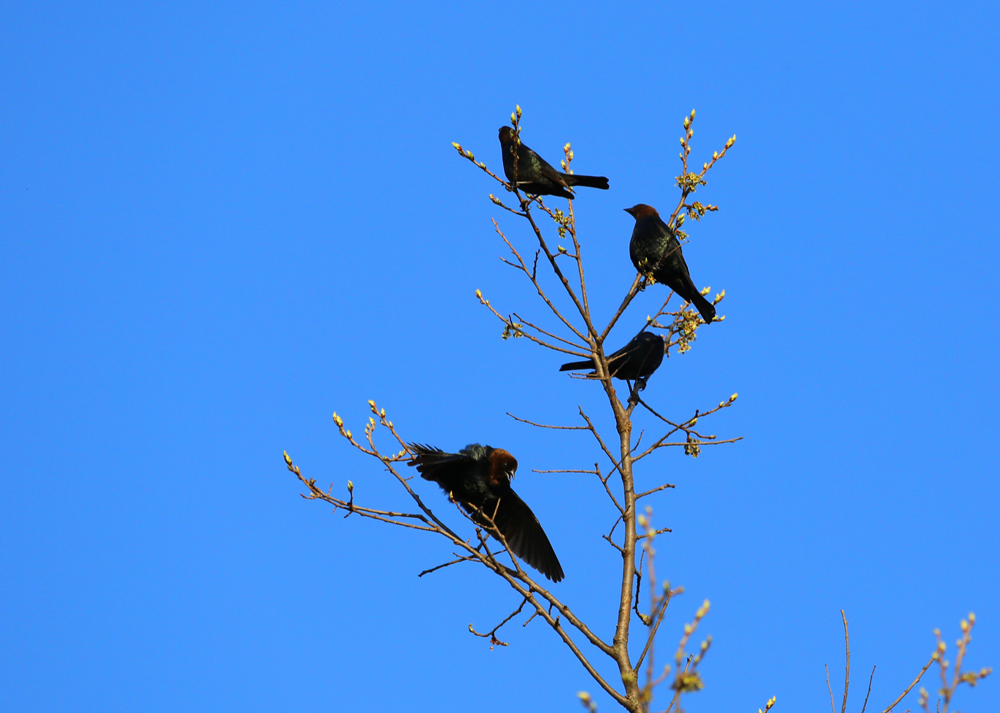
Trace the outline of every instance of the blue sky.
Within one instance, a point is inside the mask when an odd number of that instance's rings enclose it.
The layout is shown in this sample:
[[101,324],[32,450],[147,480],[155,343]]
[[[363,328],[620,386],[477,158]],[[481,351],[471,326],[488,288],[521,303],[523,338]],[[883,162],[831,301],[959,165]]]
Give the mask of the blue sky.
[[[0,32],[0,233],[2,237],[0,439],[7,467],[0,507],[0,705],[6,710],[465,710],[576,709],[576,691],[591,690],[603,711],[614,709],[551,631],[537,622],[504,630],[511,647],[491,649],[466,628],[489,629],[518,605],[512,593],[472,567],[415,577],[451,553],[441,542],[330,514],[328,507],[303,500],[280,455],[286,448],[307,475],[377,505],[405,503],[382,469],[347,449],[329,417],[336,410],[359,433],[374,398],[408,438],[454,450],[475,441],[509,449],[521,462],[516,488],[542,521],[568,574],[557,593],[610,638],[619,561],[600,537],[614,516],[586,477],[530,472],[592,464],[599,453],[582,435],[539,432],[504,415],[573,423],[578,404],[604,419],[598,387],[558,374],[559,357],[519,340],[500,340],[500,326],[473,297],[480,288],[499,310],[541,315],[530,289],[497,259],[504,251],[489,222],[495,216],[522,246],[531,236],[486,199],[496,186],[450,148],[455,140],[499,171],[498,129],[520,103],[524,141],[555,163],[566,140],[574,143],[576,172],[609,176],[611,191],[584,190],[575,204],[597,318],[610,316],[634,276],[626,251],[633,220],[620,209],[641,202],[672,208],[682,117],[696,108],[693,158],[701,162],[735,133],[738,141],[698,196],[721,210],[694,227],[685,253],[696,283],[727,292],[724,323],[704,329],[691,353],[666,360],[644,395],[678,419],[739,392],[738,404],[709,421],[713,433],[745,439],[690,460],[674,449],[648,460],[639,486],[670,480],[678,487],[652,499],[655,521],[674,530],[658,540],[658,573],[686,588],[663,627],[661,650],[672,651],[683,624],[706,597],[713,605],[699,632],[713,634],[701,692],[686,699],[688,711],[755,710],[776,694],[779,711],[820,710],[828,704],[823,664],[839,690],[843,659],[840,608],[852,623],[852,710],[860,710],[866,674],[877,664],[870,706],[881,711],[927,661],[939,626],[953,650],[960,617],[978,614],[970,666],[1000,665],[996,428],[1000,318],[996,304],[1000,15],[994,3],[777,4],[662,4],[643,8],[582,2],[567,6],[436,4],[9,4]],[[624,343],[659,303],[653,290],[641,295],[610,341]],[[1000,688],[993,679],[958,699],[963,710],[1000,710]],[[445,505],[434,485],[414,481],[429,502]]]

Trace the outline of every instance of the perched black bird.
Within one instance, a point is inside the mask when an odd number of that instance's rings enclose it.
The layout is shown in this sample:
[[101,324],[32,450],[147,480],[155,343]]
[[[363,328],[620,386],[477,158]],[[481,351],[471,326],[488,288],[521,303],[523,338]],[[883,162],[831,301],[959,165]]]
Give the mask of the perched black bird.
[[[661,365],[664,355],[664,339],[659,335],[642,331],[625,346],[608,357],[608,368],[611,376],[623,380],[629,380],[633,381],[649,377]],[[581,370],[594,368],[591,360],[563,364],[559,371]]]
[[564,578],[564,572],[546,535],[534,514],[509,486],[517,468],[517,460],[507,451],[477,444],[469,445],[456,454],[446,453],[436,448],[418,444],[409,444],[409,448],[415,455],[408,465],[416,467],[425,480],[434,481],[469,513],[477,524],[486,525],[483,514],[489,516],[506,540],[512,552],[552,581],[558,582]]
[[717,314],[714,305],[701,295],[692,280],[681,250],[680,244],[674,233],[661,218],[654,208],[645,204],[638,204],[624,210],[632,215],[636,221],[630,243],[630,256],[633,264],[640,273],[652,275],[656,281],[665,284],[682,298],[695,306],[706,323],[711,323]]
[[[499,129],[499,138],[501,145],[504,171],[508,181],[522,191],[536,195],[553,195],[569,199],[575,198],[570,187],[577,186],[592,187],[606,190],[610,187],[607,178],[563,173],[558,171],[522,142],[516,148],[513,131],[510,127],[504,126]],[[517,173],[515,182],[515,148],[516,152]]]

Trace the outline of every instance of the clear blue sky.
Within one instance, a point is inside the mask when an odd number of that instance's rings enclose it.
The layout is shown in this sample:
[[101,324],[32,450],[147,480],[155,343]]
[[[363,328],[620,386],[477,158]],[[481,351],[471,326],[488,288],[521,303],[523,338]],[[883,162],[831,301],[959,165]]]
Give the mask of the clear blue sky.
[[[711,432],[745,439],[690,460],[674,449],[650,460],[638,484],[676,483],[653,501],[657,523],[674,529],[659,540],[659,572],[686,589],[663,628],[661,649],[672,650],[682,625],[706,597],[713,607],[701,630],[715,639],[704,667],[705,690],[686,699],[688,711],[754,711],[775,694],[779,711],[826,710],[825,663],[842,686],[841,607],[852,623],[853,710],[859,710],[868,671],[877,664],[870,709],[884,709],[933,651],[935,626],[954,649],[959,619],[974,610],[979,619],[969,665],[1000,667],[998,426],[998,151],[1000,14],[995,3],[799,3],[541,4],[199,4],[7,4],[0,30],[0,354],[0,443],[6,465],[0,519],[0,708],[11,711],[468,710],[579,710],[575,692],[598,688],[541,622],[505,630],[510,647],[492,650],[465,627],[490,628],[518,604],[512,593],[472,567],[415,577],[451,553],[440,541],[329,514],[329,507],[303,500],[280,455],[286,448],[307,475],[341,490],[350,477],[364,502],[403,505],[385,472],[347,450],[329,417],[335,409],[359,433],[373,397],[408,438],[454,449],[476,440],[511,450],[522,464],[516,487],[547,528],[568,576],[556,591],[609,637],[620,562],[599,538],[613,515],[589,479],[530,471],[592,464],[599,454],[583,436],[535,431],[504,414],[571,423],[578,404],[598,413],[599,387],[558,374],[559,357],[519,340],[501,341],[499,324],[473,298],[478,287],[501,309],[540,315],[530,290],[496,259],[504,252],[489,220],[497,216],[523,246],[530,236],[486,199],[495,186],[450,148],[456,140],[499,169],[498,129],[520,103],[525,142],[553,161],[571,140],[578,172],[609,176],[611,191],[586,190],[576,204],[597,315],[609,315],[630,283],[628,205],[673,206],[680,120],[696,108],[694,158],[702,160],[734,133],[739,139],[699,197],[722,208],[692,230],[686,254],[697,283],[727,292],[724,323],[705,329],[691,353],[666,361],[645,395],[677,418],[739,392],[738,405],[709,421]],[[1000,681],[990,679],[958,701],[966,711],[1000,710]],[[615,334],[626,340],[658,301],[647,291]],[[444,503],[432,485],[415,482],[430,502]]]

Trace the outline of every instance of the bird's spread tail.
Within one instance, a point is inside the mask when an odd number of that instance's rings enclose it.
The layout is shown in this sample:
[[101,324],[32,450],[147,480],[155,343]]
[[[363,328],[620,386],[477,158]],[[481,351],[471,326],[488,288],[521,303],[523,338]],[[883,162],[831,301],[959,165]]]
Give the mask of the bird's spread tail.
[[566,182],[572,186],[579,186],[596,188],[605,190],[609,190],[609,183],[608,178],[604,177],[570,174],[566,176]]
[[416,466],[423,479],[431,481],[439,482],[438,471],[441,466],[455,460],[456,455],[446,453],[435,447],[415,443],[411,443],[407,445],[414,456],[408,463],[409,466]]
[[703,296],[700,294],[696,294],[692,302],[701,315],[703,320],[707,323],[711,323],[714,319],[716,315],[716,309],[714,305]]

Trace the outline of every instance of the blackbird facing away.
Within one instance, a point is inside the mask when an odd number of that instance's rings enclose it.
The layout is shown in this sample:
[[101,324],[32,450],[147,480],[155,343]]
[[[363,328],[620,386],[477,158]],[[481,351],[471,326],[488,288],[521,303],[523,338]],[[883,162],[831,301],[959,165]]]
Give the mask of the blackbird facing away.
[[424,479],[435,482],[470,514],[474,522],[481,525],[487,524],[483,514],[491,518],[506,540],[512,552],[553,582],[560,582],[564,577],[564,572],[546,535],[534,514],[509,486],[517,468],[517,460],[507,451],[477,444],[471,444],[454,455],[426,445],[409,444],[409,448],[415,455],[408,465],[416,467]]
[[[607,360],[610,376],[623,380],[629,380],[633,381],[648,377],[660,366],[664,356],[664,339],[659,335],[643,331],[622,348],[609,356]],[[581,370],[594,368],[591,360],[563,364],[559,371]]]
[[575,198],[570,187],[577,186],[592,187],[606,190],[610,187],[607,178],[563,173],[558,171],[522,142],[516,148],[513,131],[510,127],[504,126],[499,129],[499,138],[502,149],[502,156],[505,175],[511,184],[515,184],[515,157],[517,166],[516,186],[519,190],[536,195],[553,195],[569,199]]
[[624,210],[632,215],[636,221],[630,243],[630,256],[633,264],[640,273],[652,275],[656,281],[665,284],[683,299],[694,305],[706,323],[711,323],[717,314],[714,305],[702,296],[692,280],[679,243],[674,233],[661,218],[654,208],[645,204],[638,204]]

